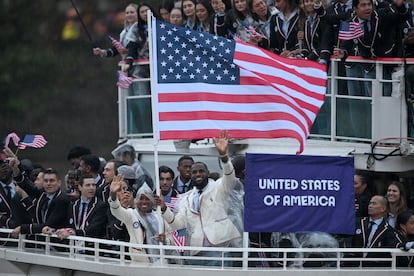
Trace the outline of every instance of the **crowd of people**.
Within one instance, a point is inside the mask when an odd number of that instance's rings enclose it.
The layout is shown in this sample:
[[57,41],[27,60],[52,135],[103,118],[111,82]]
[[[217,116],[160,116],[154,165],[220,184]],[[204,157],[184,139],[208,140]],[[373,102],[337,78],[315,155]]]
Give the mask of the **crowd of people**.
[[[330,72],[330,58],[334,57],[340,60],[335,71],[339,77],[348,77],[352,79],[338,81],[336,94],[367,98],[353,98],[343,101],[345,117],[348,124],[340,127],[345,136],[371,139],[371,105],[369,97],[373,96],[371,82],[358,80],[354,78],[376,79],[375,63],[353,62],[347,58],[353,56],[365,58],[394,57],[404,58],[414,56],[412,28],[414,15],[410,0],[333,0],[329,1],[311,0],[198,0],[162,0],[157,10],[147,3],[129,4],[125,10],[125,24],[119,38],[123,48],[119,49],[115,47],[106,49],[94,48],[92,53],[105,57],[112,57],[121,54],[125,63],[121,69],[130,76],[137,78],[149,78],[149,65],[139,65],[133,66],[134,60],[149,58],[147,11],[151,12],[162,20],[179,26],[253,44],[271,51],[283,57],[312,60],[326,65]],[[132,102],[130,109],[136,122],[131,128],[132,133],[151,133],[151,114],[149,101]],[[134,82],[128,92],[128,96],[151,95],[149,82]],[[382,79],[391,80],[400,68],[394,65],[386,65],[383,69]],[[384,81],[375,94],[387,97],[392,95],[393,88],[390,82]],[[328,122],[319,121],[314,127],[313,133],[325,134]],[[408,64],[405,75],[409,89],[413,80],[412,76],[413,66]],[[359,32],[351,31],[351,24],[356,24]],[[414,97],[409,90],[406,96],[408,100]]]
[[[124,70],[129,70],[131,66],[130,59],[148,57],[148,35],[147,12],[149,10],[160,19],[173,24],[202,32],[206,32],[227,38],[236,39],[268,49],[275,53],[285,57],[304,58],[327,64],[331,55],[345,60],[347,56],[360,56],[365,58],[380,57],[396,57],[411,56],[411,43],[408,37],[411,32],[413,15],[411,4],[402,0],[387,0],[383,1],[363,0],[336,0],[330,1],[304,0],[277,0],[273,1],[257,0],[177,0],[162,0],[157,11],[147,3],[129,4],[125,10],[125,24],[120,36],[120,41],[123,47],[122,53],[127,65]],[[358,23],[364,35],[351,39],[345,39],[338,35],[340,31],[348,31],[347,27],[350,22]],[[362,64],[358,70],[351,65],[346,67],[348,76],[365,75],[372,78],[374,68],[370,65]],[[116,47],[105,50],[96,47],[93,54],[111,57],[119,53]],[[352,90],[353,95],[368,95],[371,91],[359,87]]]
[[[149,173],[136,158],[136,152],[130,144],[124,144],[113,151],[114,159],[105,162],[85,147],[73,147],[67,157],[71,165],[62,181],[60,174],[55,169],[32,165],[26,160],[20,160],[7,146],[3,151],[8,156],[8,160],[1,160],[0,173],[0,227],[12,229],[11,236],[17,237],[21,234],[32,236],[39,234],[54,235],[62,242],[72,235],[131,242],[135,245],[129,249],[132,262],[154,263],[158,261],[159,250],[139,248],[135,244],[149,244],[185,245],[201,247],[241,247],[243,231],[243,204],[245,169],[245,156],[238,156],[231,159],[228,155],[228,131],[221,131],[219,137],[214,140],[223,171],[220,178],[216,179],[203,162],[195,161],[192,156],[184,155],[177,160],[177,177],[173,169],[163,165],[159,167],[160,195],[156,195],[154,183]],[[356,172],[354,178],[356,226],[355,235],[327,235],[324,239],[339,247],[366,248],[400,248],[405,250],[414,249],[414,212],[407,207],[407,195],[403,184],[397,181],[390,182],[384,194],[371,193],[368,176],[361,172]],[[298,247],[297,240],[310,239],[309,233],[249,233],[250,247]],[[348,257],[361,258],[359,262],[352,261],[344,262],[343,266],[390,266],[390,261],[364,261],[364,258],[388,257],[387,252],[364,254],[350,253]],[[220,257],[222,253],[213,251],[188,251],[180,253],[174,250],[173,254],[185,254],[196,256]],[[215,260],[201,260],[189,259],[184,263],[195,265],[221,265]],[[398,266],[414,266],[413,256],[398,257]],[[262,266],[264,262],[251,262],[252,266]],[[268,266],[278,266],[278,263],[266,262]],[[181,264],[183,260],[170,261]],[[157,206],[161,207],[161,212],[156,211]],[[237,263],[227,262],[229,266]]]
[[[223,247],[240,247],[243,230],[243,192],[245,165],[243,156],[230,160],[227,152],[229,137],[225,130],[214,141],[223,170],[220,179],[210,173],[205,162],[195,162],[191,156],[183,156],[178,160],[176,177],[172,168],[165,166],[159,168],[161,195],[154,194],[155,184],[149,173],[140,163],[132,146],[125,144],[113,152],[114,159],[105,162],[84,147],[75,147],[67,154],[71,167],[64,176],[64,182],[56,170],[28,166],[8,149],[3,150],[10,159],[0,161],[0,227],[13,229],[12,235],[56,234],[62,241],[72,235],[128,241],[138,244],[175,244],[178,237],[185,237],[185,244],[190,246]],[[327,65],[331,55],[342,59],[344,76],[375,78],[375,68],[369,64],[351,64],[346,62],[347,56],[376,57],[402,57],[411,55],[409,36],[412,24],[412,7],[402,0],[383,1],[363,0],[336,0],[328,3],[311,0],[277,0],[273,2],[262,0],[186,0],[172,1],[164,0],[157,11],[146,3],[128,5],[125,9],[125,24],[119,38],[121,46],[106,49],[94,48],[93,53],[102,57],[122,56],[125,63],[121,69],[136,78],[148,78],[149,66],[132,66],[135,59],[148,57],[148,35],[147,12],[159,13],[162,20],[184,27],[257,45],[285,57],[314,60]],[[355,235],[336,237],[340,246],[359,248],[402,248],[406,250],[414,248],[414,212],[407,207],[407,197],[403,185],[397,181],[390,182],[385,193],[369,193],[367,176],[357,172],[354,177],[356,222]],[[251,247],[292,247],[293,243],[275,244],[274,233],[249,233]],[[360,262],[350,261],[344,264],[348,266],[389,266],[389,261],[363,261],[364,258],[389,256],[389,253],[352,254],[348,256],[361,258]],[[130,248],[133,262],[157,262],[157,250],[146,250],[135,246]],[[338,38],[338,33],[350,22],[358,23],[364,35],[347,40]],[[348,95],[369,97],[374,91],[354,80],[348,83]],[[140,87],[130,90],[138,95],[150,95],[149,85],[138,81]],[[196,256],[219,256],[222,252],[206,251],[184,252]],[[413,256],[398,258],[398,266],[414,266]],[[197,265],[216,265],[215,261],[188,259],[186,263]],[[148,114],[150,106],[139,105],[139,111]],[[155,212],[156,206],[161,206],[161,213]]]

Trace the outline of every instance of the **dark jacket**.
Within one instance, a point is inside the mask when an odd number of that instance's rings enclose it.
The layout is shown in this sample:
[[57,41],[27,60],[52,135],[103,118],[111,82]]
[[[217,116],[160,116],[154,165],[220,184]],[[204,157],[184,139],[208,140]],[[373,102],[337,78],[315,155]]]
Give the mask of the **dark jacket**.
[[283,22],[281,18],[277,14],[273,15],[270,21],[270,36],[269,49],[277,54],[281,54],[283,51],[288,50],[290,51],[298,49],[298,40],[297,35],[299,31],[303,30],[304,19],[298,12],[290,21],[290,22],[287,34],[282,31]]
[[34,207],[30,209],[32,219],[32,223],[21,224],[21,234],[33,234],[42,232],[43,227],[48,226],[52,228],[57,229],[67,226],[67,210],[70,204],[70,200],[66,193],[59,189],[54,195],[48,206],[44,219],[42,216],[42,209],[47,199],[47,194],[42,189],[38,189],[24,174],[22,174],[14,178],[17,184],[28,193],[28,195],[36,199],[36,202]]
[[[356,233],[352,239],[352,248],[398,248],[402,246],[402,241],[396,230],[390,226],[384,217],[382,223],[378,227],[373,237],[370,245],[367,244],[368,237],[370,233],[368,228],[369,222],[369,217],[365,217],[358,221],[356,228]],[[355,262],[350,266],[375,267],[385,267],[391,265],[391,261],[363,261]],[[389,258],[391,257],[390,253],[384,252],[376,252],[372,253],[369,253],[364,256],[364,254],[356,253],[351,253],[348,257],[372,258]]]
[[[414,267],[414,256],[412,255],[408,256],[403,256],[397,257],[397,266],[400,267]],[[405,248],[405,244],[408,242],[413,242],[414,240],[414,236],[411,235],[411,236],[406,237],[402,235],[400,235],[401,238],[403,242],[402,247],[403,250],[413,250],[410,248]]]
[[[34,205],[33,201],[29,196],[23,199],[16,192],[9,203],[2,185],[0,185],[0,228],[4,228],[13,229],[23,224],[31,222],[31,217],[29,211]],[[2,242],[0,245],[4,246],[6,245],[15,246],[15,243],[6,242]],[[11,238],[10,234],[1,234],[0,236],[6,238]]]
[[66,194],[60,190],[58,190],[51,201],[48,208],[46,212],[45,219],[43,219],[42,214],[42,207],[47,199],[47,195],[44,191],[40,197],[37,201],[32,214],[33,223],[21,225],[21,234],[33,234],[42,232],[43,227],[48,226],[52,228],[57,229],[61,228],[65,226],[67,221],[67,209],[70,204],[70,200]]
[[[398,27],[402,20],[408,16],[407,10],[404,6],[399,8],[390,5],[388,8],[383,8],[378,10],[373,10],[369,22],[370,28],[370,32],[357,39],[341,41],[340,47],[346,51],[346,56],[360,56],[365,58],[382,57],[392,57],[397,55],[397,48],[396,38],[397,40]],[[357,16],[353,15],[350,21],[360,23]]]
[[10,203],[7,199],[5,192],[2,185],[0,185],[0,227],[4,227],[7,228],[12,229],[24,223],[31,223],[31,217],[29,211],[34,205],[34,201],[30,197],[22,198],[16,193],[12,198]]
[[187,189],[187,191],[182,191],[178,189],[178,180],[180,176],[179,175],[174,179],[173,183],[173,187],[172,185],[173,190],[174,190],[181,194],[186,192],[192,190],[193,186],[193,184],[191,181]]
[[367,217],[368,215],[368,205],[370,200],[372,196],[372,194],[367,187],[364,191],[364,192],[359,195],[355,195],[355,203],[359,205],[358,211],[357,209],[356,212],[356,219],[358,220],[364,217]]
[[326,9],[322,6],[316,10],[317,14],[326,24],[327,28],[323,37],[324,44],[330,46],[330,50],[339,45],[338,36],[341,21],[347,21],[351,18],[351,14],[352,10],[344,11],[342,7],[342,3],[339,1],[333,1]]
[[106,183],[106,181],[103,185],[99,186],[96,190],[96,196],[98,199],[99,200],[106,203],[108,202],[108,199],[110,195],[110,183]]
[[304,33],[304,49],[303,54],[308,59],[317,61],[323,59],[321,60],[329,61],[330,57],[332,53],[332,48],[329,42],[324,37],[328,35],[328,27],[326,22],[317,16],[315,17],[313,24],[313,28],[311,28],[311,23],[308,17],[305,22]]
[[70,206],[68,215],[69,219],[69,227],[75,230],[76,236],[84,236],[98,238],[104,238],[106,235],[107,215],[107,211],[108,205],[103,202],[99,201],[97,197],[95,197],[89,202],[85,220],[84,227],[82,227],[81,223],[78,219],[78,215],[81,202],[80,198],[72,205]]
[[219,36],[228,38],[232,38],[236,31],[235,27],[233,25],[234,19],[233,12],[232,10],[228,10],[223,14],[218,14],[216,13],[211,17],[210,22],[210,28],[209,32],[212,34]]

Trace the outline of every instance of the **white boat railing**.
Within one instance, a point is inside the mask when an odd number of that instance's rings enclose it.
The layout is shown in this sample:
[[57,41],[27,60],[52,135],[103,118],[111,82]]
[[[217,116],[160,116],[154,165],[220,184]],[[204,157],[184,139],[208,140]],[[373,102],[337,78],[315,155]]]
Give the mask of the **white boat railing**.
[[[259,248],[199,247],[159,245],[137,244],[125,242],[74,236],[70,236],[64,243],[55,236],[39,235],[29,238],[21,234],[17,239],[3,236],[11,233],[10,229],[0,229],[1,236],[0,244],[8,243],[8,245],[0,247],[0,258],[15,262],[25,258],[18,258],[12,253],[28,254],[38,256],[32,259],[33,265],[47,257],[69,260],[84,260],[98,264],[129,265],[159,267],[180,267],[193,268],[194,266],[185,265],[183,261],[194,260],[215,260],[222,264],[214,269],[251,270],[279,270],[306,269],[333,270],[366,269],[363,263],[372,262],[378,263],[386,262],[386,266],[376,267],[375,270],[390,271],[406,270],[410,268],[397,267],[397,257],[414,256],[414,250],[405,251],[400,249],[339,248]],[[134,253],[128,251],[129,247],[142,248],[151,253],[145,255],[153,261],[149,263],[133,262]],[[186,251],[220,252],[219,257],[187,256]],[[349,257],[349,253],[355,253],[361,256],[367,253],[385,253],[389,253],[389,257],[375,258]],[[54,262],[50,261],[50,266],[55,266]],[[178,251],[183,252],[178,255]],[[87,266],[84,271],[88,271]],[[9,255],[14,257],[8,258]]]
[[[327,123],[322,120],[323,112],[327,113],[324,118],[329,117],[328,121],[330,122],[329,131],[324,133],[314,129],[311,136],[315,138],[330,138],[331,141],[341,141],[346,140],[357,142],[373,142],[390,137],[407,137],[407,107],[404,88],[404,74],[398,74],[397,71],[403,71],[405,66],[414,64],[414,60],[411,58],[406,59],[398,58],[386,58],[366,59],[359,57],[347,57],[346,63],[354,65],[360,63],[373,65],[375,69],[375,77],[371,79],[362,76],[356,77],[350,77],[346,76],[345,72],[339,73],[340,60],[336,59],[331,59],[330,70],[328,77],[329,81],[327,89],[325,104],[325,111],[323,108],[319,115],[322,124]],[[370,120],[365,127],[369,129],[363,136],[354,129],[348,127],[355,123],[355,118],[352,118],[352,112],[358,112],[361,120],[369,116]],[[362,91],[350,91],[349,81],[358,81],[368,83],[372,92],[371,96],[363,95],[357,95]],[[363,105],[363,109],[360,110],[353,106],[358,103]],[[393,114],[389,114],[385,115],[384,109],[393,110]]]

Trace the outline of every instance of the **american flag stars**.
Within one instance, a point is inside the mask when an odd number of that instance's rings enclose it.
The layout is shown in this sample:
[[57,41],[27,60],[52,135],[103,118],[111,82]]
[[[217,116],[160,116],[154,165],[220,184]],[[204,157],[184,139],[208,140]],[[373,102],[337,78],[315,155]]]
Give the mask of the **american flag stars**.
[[188,29],[179,29],[163,23],[159,23],[158,28],[157,47],[158,69],[158,78],[160,83],[178,83],[199,82],[215,84],[237,84],[240,80],[239,68],[232,62],[234,53],[231,49],[234,49],[234,41],[215,36],[211,39],[206,37],[203,33],[199,33]]

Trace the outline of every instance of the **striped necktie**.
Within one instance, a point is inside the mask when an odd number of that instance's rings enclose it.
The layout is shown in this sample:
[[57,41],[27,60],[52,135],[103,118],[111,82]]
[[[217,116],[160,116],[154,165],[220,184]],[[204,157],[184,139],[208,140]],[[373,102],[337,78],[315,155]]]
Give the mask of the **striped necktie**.
[[86,202],[83,202],[79,210],[78,214],[79,228],[83,229],[85,221],[88,205]]

